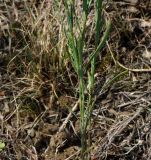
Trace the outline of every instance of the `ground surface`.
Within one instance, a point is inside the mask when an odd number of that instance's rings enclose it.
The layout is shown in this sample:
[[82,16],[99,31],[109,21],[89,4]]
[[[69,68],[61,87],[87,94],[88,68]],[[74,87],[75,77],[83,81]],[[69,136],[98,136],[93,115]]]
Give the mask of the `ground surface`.
[[[0,159],[5,160],[9,159],[13,160],[24,160],[28,159],[35,160],[71,160],[79,159],[80,147],[79,109],[77,108],[72,115],[61,132],[60,128],[74,106],[78,104],[78,99],[76,95],[77,89],[77,78],[68,60],[66,61],[66,65],[62,66],[65,62],[61,63],[64,39],[58,40],[60,35],[59,20],[61,19],[56,20],[59,13],[58,11],[55,16],[51,1],[43,4],[31,1],[25,4],[22,2],[2,2],[0,5],[0,101],[0,142],[4,142],[6,146],[0,151]],[[105,11],[112,20],[112,29],[108,43],[101,53],[100,52],[96,73],[96,77],[95,91],[96,101],[92,116],[92,126],[90,132],[92,140],[91,155],[91,160],[151,160],[151,71],[149,71],[151,66],[151,5],[150,0],[143,0],[139,2],[137,0],[127,1],[114,0],[106,5]],[[115,63],[111,55],[112,50],[114,58],[126,67],[125,68]],[[126,70],[126,68],[134,69],[138,70],[130,71]],[[93,44],[93,38],[88,42]],[[58,50],[53,47],[59,45]],[[148,69],[145,73],[142,69]],[[47,16],[48,11],[52,13]],[[51,26],[50,25],[47,20],[50,20]],[[47,45],[43,45],[42,40]],[[34,15],[33,17],[28,15]]]

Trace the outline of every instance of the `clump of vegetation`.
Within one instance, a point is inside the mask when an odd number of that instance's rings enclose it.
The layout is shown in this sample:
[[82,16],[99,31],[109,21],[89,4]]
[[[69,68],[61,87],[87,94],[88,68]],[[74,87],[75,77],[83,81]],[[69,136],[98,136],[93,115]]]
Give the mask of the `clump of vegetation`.
[[[96,64],[96,59],[98,55],[98,54],[104,46],[106,41],[109,36],[109,32],[111,27],[111,22],[103,17],[103,1],[101,1],[97,0],[96,2],[85,0],[82,3],[82,11],[79,16],[75,7],[77,2],[73,1],[68,1],[64,2],[67,18],[67,25],[64,25],[65,34],[67,39],[67,48],[69,53],[70,59],[74,69],[78,76],[79,86],[79,91],[80,113],[80,125],[81,131],[82,159],[89,159],[86,155],[87,149],[87,137],[88,139],[87,130],[88,128],[91,123],[91,116],[93,109],[95,99],[94,94],[94,85],[95,81],[94,79]],[[94,19],[95,37],[95,46],[91,53],[86,53],[88,54],[87,56],[88,60],[85,64],[84,52],[84,49],[88,50],[89,45],[86,45],[87,41],[86,40],[86,33],[87,27],[88,17],[91,11],[90,7],[94,6],[95,17]],[[100,34],[103,30],[104,27],[106,29],[104,33],[100,39]],[[84,77],[87,73],[87,77],[84,81]],[[87,93],[88,97],[85,96],[85,90]]]

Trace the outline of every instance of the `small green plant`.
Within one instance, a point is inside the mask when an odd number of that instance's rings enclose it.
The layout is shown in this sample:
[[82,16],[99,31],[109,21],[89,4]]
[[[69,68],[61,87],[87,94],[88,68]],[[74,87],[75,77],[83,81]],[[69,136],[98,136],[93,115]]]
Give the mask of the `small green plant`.
[[5,143],[4,142],[0,142],[0,151],[2,151],[5,147]]
[[[89,159],[88,148],[89,145],[91,144],[88,137],[88,128],[90,127],[91,123],[91,116],[93,109],[95,100],[94,93],[93,94],[95,79],[94,79],[96,64],[95,66],[96,60],[96,58],[104,46],[109,35],[110,30],[111,26],[111,22],[108,20],[105,21],[103,18],[103,0],[97,0],[94,2],[91,0],[83,0],[82,3],[82,11],[80,16],[77,14],[76,1],[72,0],[68,0],[64,2],[64,3],[66,14],[66,18],[64,21],[68,20],[67,21],[67,22],[64,26],[65,33],[67,41],[67,47],[70,59],[74,69],[77,74],[79,83],[79,90],[80,112],[80,118],[81,140],[81,158],[82,160],[87,159],[85,160]],[[87,48],[86,42],[87,42],[86,38],[86,34],[88,17],[90,13],[90,8],[93,4],[95,8],[95,16],[94,20],[95,28],[95,46],[93,51],[89,54],[88,55],[88,59],[87,63],[85,63],[84,52]],[[103,30],[104,27],[105,29],[103,36],[100,39],[100,34]],[[84,76],[87,75],[87,77],[85,81]],[[87,97],[85,93],[85,92],[87,92]]]

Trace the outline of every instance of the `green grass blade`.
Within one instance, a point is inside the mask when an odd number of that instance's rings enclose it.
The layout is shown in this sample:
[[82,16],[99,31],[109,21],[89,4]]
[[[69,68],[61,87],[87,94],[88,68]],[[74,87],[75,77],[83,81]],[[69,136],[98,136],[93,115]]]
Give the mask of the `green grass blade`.
[[95,56],[97,56],[99,52],[104,46],[106,42],[107,38],[108,39],[111,28],[111,21],[108,21],[107,25],[106,30],[98,46],[95,52],[94,52],[90,55],[89,60],[87,66],[89,64],[94,57]]

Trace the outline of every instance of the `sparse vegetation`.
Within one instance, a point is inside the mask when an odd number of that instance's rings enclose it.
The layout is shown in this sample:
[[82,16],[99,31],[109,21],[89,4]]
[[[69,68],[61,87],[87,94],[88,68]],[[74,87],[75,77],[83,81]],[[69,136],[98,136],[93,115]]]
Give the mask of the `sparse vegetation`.
[[[88,157],[85,152],[87,152],[87,129],[90,124],[92,111],[93,111],[93,107],[95,99],[94,94],[94,85],[95,81],[94,80],[96,60],[98,53],[100,52],[109,36],[110,26],[111,26],[110,22],[107,21],[106,30],[102,38],[100,38],[100,34],[104,26],[105,22],[103,19],[104,18],[102,14],[103,6],[102,1],[97,1],[92,3],[92,1],[84,0],[82,3],[82,11],[80,15],[78,15],[75,6],[76,8],[76,4],[74,1],[64,2],[67,14],[67,23],[64,27],[67,40],[67,46],[70,58],[72,64],[74,69],[78,76],[79,90],[80,115],[80,119],[81,139],[81,144],[82,150],[81,155],[81,159],[88,159]],[[95,16],[95,20],[93,20],[95,31],[95,44],[94,51],[93,49],[90,53],[86,53],[88,54],[88,56],[84,58],[84,49],[88,50],[89,46],[87,45],[86,44],[86,31],[88,26],[86,24],[88,21],[88,16],[90,13],[90,6],[91,8],[93,4],[94,6]],[[87,73],[87,77],[85,81],[84,79],[84,75],[86,75]],[[86,58],[88,58],[88,62],[84,63]],[[86,98],[85,94],[85,90],[87,93],[87,97],[89,98]],[[89,64],[90,62],[90,69],[88,68]]]
[[101,160],[120,159],[124,160],[135,159],[150,159],[150,150],[151,146],[149,138],[150,136],[150,95],[151,91],[150,86],[150,27],[150,11],[151,4],[147,1],[118,1],[114,0],[110,1],[96,0],[68,0],[64,1],[48,0],[37,1],[33,0],[25,1],[3,1],[0,5],[0,101],[0,159],[4,159],[63,160],[75,159],[88,160]]

